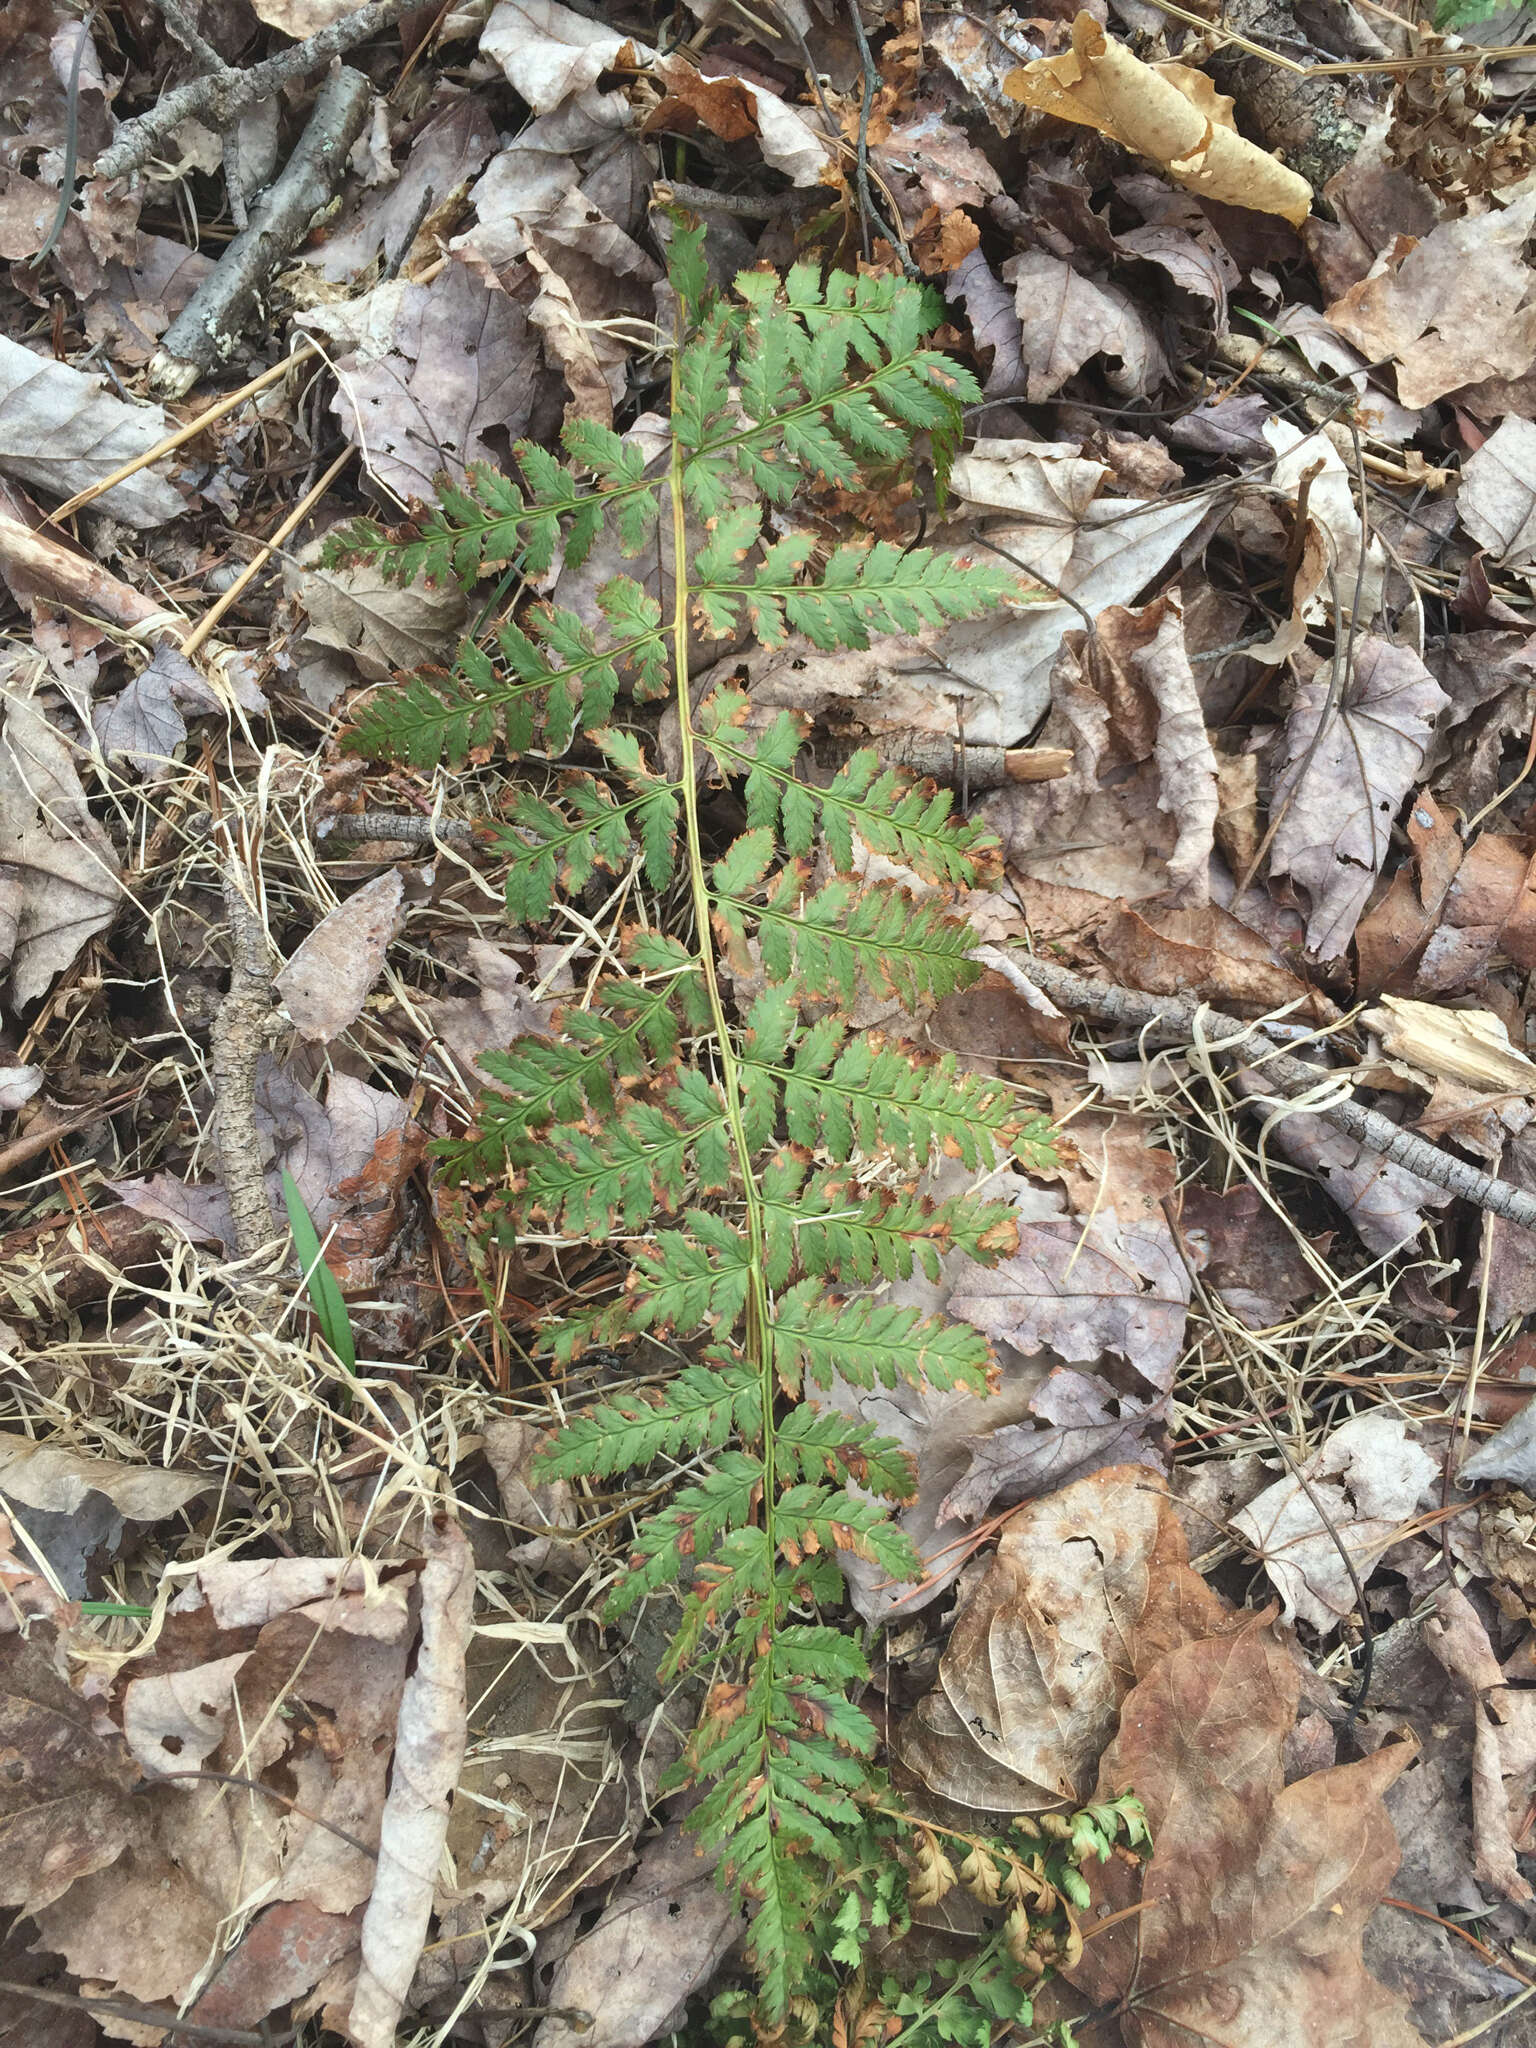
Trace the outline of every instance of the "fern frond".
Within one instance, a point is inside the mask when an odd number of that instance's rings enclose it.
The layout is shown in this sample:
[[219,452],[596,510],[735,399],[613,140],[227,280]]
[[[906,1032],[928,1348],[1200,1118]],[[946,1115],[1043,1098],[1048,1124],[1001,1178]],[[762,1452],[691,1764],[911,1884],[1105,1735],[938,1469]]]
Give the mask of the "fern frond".
[[[925,441],[942,492],[975,381],[929,341],[945,310],[936,292],[894,276],[755,271],[714,292],[697,226],[674,214],[667,267],[677,306],[666,477],[637,440],[584,420],[566,425],[562,454],[519,444],[514,478],[477,468],[397,537],[360,524],[331,542],[329,560],[363,555],[399,578],[519,573],[525,594],[490,646],[466,645],[451,673],[422,675],[360,707],[350,743],[427,773],[497,748],[544,764],[518,781],[487,841],[504,861],[507,913],[520,927],[589,929],[579,898],[602,874],[617,876],[629,904],[621,956],[537,1033],[482,1058],[491,1079],[472,1130],[434,1148],[448,1178],[485,1182],[491,1227],[622,1246],[623,1285],[562,1315],[548,1342],[556,1361],[639,1340],[678,1359],[665,1381],[572,1399],[539,1464],[548,1476],[599,1478],[655,1467],[661,1504],[635,1520],[634,1556],[608,1603],[619,1613],[675,1584],[680,1607],[661,1675],[708,1663],[716,1675],[675,1776],[701,1792],[690,1822],[719,1854],[722,1880],[753,1907],[749,1951],[763,1979],[756,2031],[773,2038],[812,1969],[811,1915],[867,1845],[874,1728],[855,1700],[870,1674],[859,1640],[833,1623],[849,1554],[905,1580],[920,1564],[890,1509],[913,1494],[914,1466],[901,1445],[814,1391],[907,1384],[986,1391],[995,1369],[981,1333],[864,1291],[939,1269],[951,1249],[985,1262],[1012,1250],[1017,1230],[1008,1206],[972,1192],[937,1198],[923,1178],[944,1157],[982,1176],[1008,1157],[1049,1164],[1051,1131],[1003,1084],[849,1024],[863,989],[917,1012],[976,978],[955,896],[997,872],[1000,850],[982,824],[956,819],[951,794],[859,751],[827,780],[801,774],[807,722],[788,712],[764,723],[734,684],[700,697],[689,671],[690,635],[751,631],[770,648],[796,633],[823,650],[927,631],[1031,595],[999,568],[878,540],[814,536],[789,508],[804,484],[877,488]],[[586,559],[605,526],[630,556],[651,548],[657,510],[665,516],[669,616],[634,576],[611,577],[591,604],[531,601]],[[910,871],[913,888],[862,876],[872,854]],[[733,838],[719,824],[740,795],[746,818]],[[671,694],[663,722],[633,708]]]
[[527,1198],[531,1211],[572,1234],[606,1239],[620,1220],[628,1230],[640,1228],[657,1210],[679,1210],[691,1180],[703,1192],[722,1192],[731,1179],[726,1112],[710,1083],[685,1071],[665,1093],[662,1104],[635,1103],[598,1130],[567,1126],[532,1158],[527,1175]]
[[764,1175],[763,1194],[766,1225],[766,1263],[770,1286],[781,1286],[797,1271],[809,1276],[841,1275],[862,1284],[910,1278],[915,1268],[937,1282],[942,1255],[958,1248],[983,1264],[1007,1256],[1018,1246],[1017,1218],[1010,1205],[962,1195],[939,1203],[920,1193],[878,1188],[861,1193],[831,1172],[820,1173],[806,1186],[789,1177],[797,1156],[792,1152],[782,1155]]
[[737,1360],[722,1366],[686,1365],[664,1388],[601,1402],[577,1417],[567,1417],[541,1461],[549,1477],[607,1477],[665,1456],[678,1457],[725,1446],[735,1434],[749,1439],[760,1433],[762,1416],[760,1379],[748,1360]]
[[893,1387],[903,1380],[944,1390],[958,1386],[980,1394],[989,1390],[995,1370],[989,1345],[974,1328],[866,1297],[839,1301],[816,1279],[793,1285],[774,1303],[767,1342],[777,1379],[788,1392],[798,1395],[805,1380],[825,1389],[838,1377],[854,1385]]

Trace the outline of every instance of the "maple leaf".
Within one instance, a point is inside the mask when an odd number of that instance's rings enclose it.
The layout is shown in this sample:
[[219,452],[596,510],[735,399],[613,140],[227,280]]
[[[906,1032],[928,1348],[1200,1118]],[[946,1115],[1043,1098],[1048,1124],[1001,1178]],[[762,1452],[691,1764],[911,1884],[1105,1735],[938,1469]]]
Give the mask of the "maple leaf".
[[1095,1906],[1142,1908],[1086,1944],[1081,1960],[1066,1973],[1075,1988],[1109,2014],[1127,2048],[1423,2048],[1404,2001],[1370,1976],[1361,1956],[1361,1932],[1391,1881],[1401,1853],[1381,1796],[1413,1756],[1412,1744],[1389,1745],[1370,1757],[1285,1784],[1281,1746],[1294,1721],[1299,1693],[1298,1667],[1263,1616],[1239,1633],[1188,1642],[1160,1658],[1123,1704],[1119,1735],[1101,1761],[1097,1798],[1134,1786],[1145,1807],[1157,1853],[1139,1872],[1113,1860],[1095,1882]]

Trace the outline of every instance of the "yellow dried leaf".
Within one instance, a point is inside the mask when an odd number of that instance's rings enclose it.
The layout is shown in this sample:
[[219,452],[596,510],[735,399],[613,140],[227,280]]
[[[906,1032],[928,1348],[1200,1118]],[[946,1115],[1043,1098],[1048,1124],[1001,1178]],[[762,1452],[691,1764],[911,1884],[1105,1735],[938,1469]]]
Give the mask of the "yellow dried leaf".
[[925,1833],[920,1840],[915,1857],[916,1871],[909,1888],[909,1901],[916,1908],[934,1907],[956,1886],[957,1878],[954,1867],[935,1839]]
[[1159,166],[1174,182],[1213,200],[1280,215],[1298,226],[1309,216],[1312,193],[1307,181],[1236,131],[1231,118],[1232,100],[1217,92],[1205,74],[1174,62],[1150,67],[1107,36],[1090,14],[1080,11],[1073,24],[1071,50],[1011,71],[1003,81],[1006,95],[1042,113],[1090,127]]
[[981,1904],[990,1906],[997,1904],[1000,1896],[1000,1874],[995,1863],[980,1847],[974,1847],[964,1860],[960,1868],[960,1881]]

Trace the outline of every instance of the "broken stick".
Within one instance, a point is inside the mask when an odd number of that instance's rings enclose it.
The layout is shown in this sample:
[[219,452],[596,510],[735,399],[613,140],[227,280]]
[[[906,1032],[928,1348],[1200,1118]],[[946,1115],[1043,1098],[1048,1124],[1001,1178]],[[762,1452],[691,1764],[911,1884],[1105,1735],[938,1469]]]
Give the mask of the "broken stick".
[[[1039,992],[1064,1007],[1137,1032],[1152,1026],[1192,1037],[1197,1016],[1204,1028],[1237,1041],[1263,1029],[1188,998],[1158,998],[1115,985],[1097,983],[1038,957],[982,946],[969,957],[1000,974],[1027,996]],[[1301,1105],[1374,1152],[1425,1180],[1525,1228],[1536,1231],[1536,1196],[1470,1165],[1353,1100]],[[1330,1072],[1274,1048],[1265,1040],[1263,1061],[1256,1063],[1271,1093],[1243,1098],[1249,1107],[1264,1110],[1315,1090]]]
[[157,154],[172,131],[193,116],[226,133],[244,108],[274,94],[286,83],[305,76],[394,23],[404,0],[376,0],[371,4],[343,16],[304,41],[245,71],[228,67],[196,77],[164,95],[150,111],[123,124],[110,146],[95,160],[92,176],[112,180],[135,170]]
[[373,89],[362,73],[340,66],[322,86],[302,136],[284,170],[252,210],[248,227],[238,235],[165,333],[159,350],[149,365],[148,381],[159,396],[181,398],[200,375],[223,363],[231,353],[256,298],[283,260],[307,237],[315,216],[332,200],[343,174],[349,152],[365,121]]

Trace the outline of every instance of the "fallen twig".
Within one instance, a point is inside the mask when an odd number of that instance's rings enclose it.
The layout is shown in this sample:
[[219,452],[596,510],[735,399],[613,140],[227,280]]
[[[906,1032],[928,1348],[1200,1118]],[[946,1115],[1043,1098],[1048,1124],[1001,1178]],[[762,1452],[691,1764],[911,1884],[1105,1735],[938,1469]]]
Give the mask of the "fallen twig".
[[368,79],[355,70],[340,66],[321,88],[306,127],[285,168],[254,209],[248,227],[229,244],[218,263],[168,329],[149,367],[148,382],[160,396],[183,396],[199,376],[227,358],[261,289],[281,263],[305,238],[316,213],[335,195],[351,148],[364,124],[372,92]]
[[270,963],[264,926],[239,886],[232,861],[223,867],[222,888],[231,941],[231,983],[212,1025],[211,1046],[215,1101],[215,1132],[221,1176],[229,1200],[238,1253],[244,1258],[262,1250],[277,1233],[267,1189],[254,1104],[255,1071],[273,1010]]
[[95,161],[93,176],[111,180],[137,169],[158,152],[163,142],[186,120],[196,117],[224,133],[244,108],[272,95],[289,82],[307,75],[394,23],[404,0],[374,0],[371,4],[340,18],[310,38],[245,71],[229,68],[199,76],[165,94],[150,111],[125,123],[107,149]]
[[315,827],[315,838],[320,839],[332,836],[356,841],[378,840],[429,846],[437,842],[453,845],[473,844],[478,830],[471,821],[406,813],[366,810],[357,813],[339,813],[320,820]]
[[[1154,1026],[1192,1035],[1197,1016],[1205,1029],[1236,1040],[1250,1039],[1257,1027],[1187,998],[1158,998],[1115,985],[1096,983],[1048,961],[983,945],[970,957],[999,973],[1026,994],[1037,990],[1061,1005],[1136,1032]],[[1430,1182],[1527,1229],[1536,1230],[1536,1197],[1459,1159],[1351,1099],[1303,1105],[1310,1111],[1378,1154]],[[1259,1069],[1271,1092],[1242,1098],[1250,1108],[1268,1111],[1283,1101],[1315,1091],[1328,1072],[1267,1045]]]

